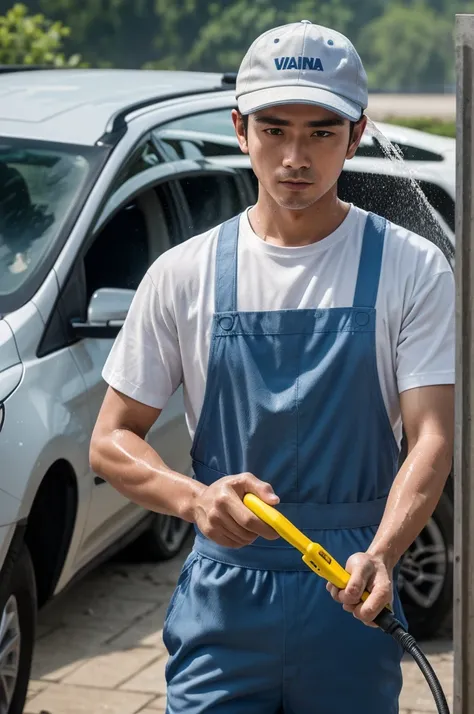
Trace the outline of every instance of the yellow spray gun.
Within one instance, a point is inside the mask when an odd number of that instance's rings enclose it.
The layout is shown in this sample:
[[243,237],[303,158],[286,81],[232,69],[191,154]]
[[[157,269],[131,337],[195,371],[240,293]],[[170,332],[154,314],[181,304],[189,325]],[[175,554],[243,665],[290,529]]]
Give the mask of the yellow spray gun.
[[[256,515],[275,530],[279,535],[302,553],[305,564],[316,573],[340,589],[345,589],[351,575],[319,544],[311,541],[284,516],[272,507],[253,494],[248,493],[244,498],[244,503]],[[361,596],[364,602],[369,595],[367,591]],[[391,606],[387,605],[387,609],[391,612]]]
[[[284,539],[301,552],[304,563],[317,574],[340,589],[344,589],[350,578],[350,574],[319,544],[311,541],[284,516],[275,508],[267,504],[253,494],[249,493],[244,496],[243,502],[253,513],[270,526]],[[438,710],[438,714],[450,714],[447,701],[439,681],[430,664],[412,636],[408,633],[394,615],[390,605],[386,605],[385,609],[373,620],[382,630],[396,639],[407,653],[412,655],[426,679],[431,690]],[[366,590],[361,598],[364,602],[370,594]]]

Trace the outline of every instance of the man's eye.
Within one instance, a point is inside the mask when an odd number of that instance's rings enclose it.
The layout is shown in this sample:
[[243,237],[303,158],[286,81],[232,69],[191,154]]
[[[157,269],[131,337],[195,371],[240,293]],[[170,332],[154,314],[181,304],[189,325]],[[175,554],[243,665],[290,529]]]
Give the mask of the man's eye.
[[272,136],[274,136],[281,135],[282,133],[281,129],[277,128],[268,128],[270,129],[266,129],[265,132]]
[[317,136],[319,138],[326,138],[332,135],[332,133],[327,131],[321,130],[319,131],[314,132],[313,136]]

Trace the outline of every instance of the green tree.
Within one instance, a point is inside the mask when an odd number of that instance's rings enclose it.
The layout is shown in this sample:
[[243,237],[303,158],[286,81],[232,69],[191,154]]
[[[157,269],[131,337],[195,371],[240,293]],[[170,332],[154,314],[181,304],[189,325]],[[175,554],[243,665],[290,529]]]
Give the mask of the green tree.
[[81,62],[80,55],[74,55],[66,58],[62,51],[64,39],[70,35],[70,29],[59,22],[53,22],[45,18],[42,14],[28,15],[28,9],[22,4],[15,4],[4,16],[0,16],[0,64],[13,65],[29,65],[78,66]]
[[416,90],[424,87],[439,91],[452,80],[453,52],[453,22],[435,11],[423,0],[415,0],[409,6],[399,2],[389,6],[383,15],[375,19],[360,33],[359,40],[360,54],[368,70],[369,84],[372,88],[387,90]]
[[[155,13],[155,0],[70,0],[30,0],[31,7],[65,23],[71,28],[71,34],[66,45],[70,52],[80,52],[92,66],[101,67],[113,66],[127,68],[136,68],[141,66],[151,57],[154,37],[160,30],[161,18]],[[172,10],[173,0],[168,2]]]
[[[70,33],[62,36],[62,53],[81,54],[90,65],[138,68],[143,66],[167,69],[188,69],[208,71],[236,70],[246,49],[259,33],[272,26],[295,20],[307,19],[342,31],[354,42],[367,68],[372,89],[419,88],[423,83],[441,86],[452,79],[454,54],[453,33],[455,12],[474,12],[474,0],[393,0],[355,0],[260,0],[124,0],[28,0],[29,14],[37,13],[70,27]],[[0,14],[6,13],[12,0],[0,0]]]
[[177,0],[170,9],[168,0],[157,0],[156,9],[161,18],[161,30],[154,44],[161,57],[146,66],[182,69],[194,69],[204,71],[229,71],[236,70],[247,48],[259,34],[272,27],[290,22],[306,19],[333,27],[342,32],[347,32],[354,18],[354,13],[343,0],[334,0],[330,3],[324,0],[296,0],[289,11],[287,0],[230,0],[208,2],[208,0]]

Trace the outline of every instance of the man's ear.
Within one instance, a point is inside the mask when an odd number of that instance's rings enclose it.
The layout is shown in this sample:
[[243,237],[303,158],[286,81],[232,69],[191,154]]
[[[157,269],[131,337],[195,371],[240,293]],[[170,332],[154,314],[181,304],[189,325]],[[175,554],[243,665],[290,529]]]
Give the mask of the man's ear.
[[346,159],[352,159],[356,152],[361,140],[367,125],[367,118],[364,114],[359,121],[354,124],[350,143],[346,155]]
[[232,112],[232,119],[234,127],[241,151],[245,154],[248,154],[248,148],[247,133],[243,119],[243,118],[239,111],[234,109]]

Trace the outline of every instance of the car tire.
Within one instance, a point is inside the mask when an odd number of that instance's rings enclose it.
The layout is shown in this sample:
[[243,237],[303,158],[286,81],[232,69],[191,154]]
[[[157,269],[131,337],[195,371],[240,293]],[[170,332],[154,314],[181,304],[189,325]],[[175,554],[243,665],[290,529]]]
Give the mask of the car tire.
[[30,675],[35,639],[37,605],[35,575],[30,555],[27,548],[24,544],[17,558],[14,562],[10,571],[6,573],[0,588],[0,711],[5,711],[9,714],[22,714],[27,693]]
[[155,514],[150,528],[141,535],[133,545],[133,552],[142,560],[154,562],[165,561],[171,559],[180,553],[187,540],[192,528],[191,524],[176,517],[160,514]]
[[401,560],[398,584],[400,595],[411,634],[418,640],[428,639],[434,637],[452,614],[453,596],[453,538],[454,534],[453,503],[446,490],[442,495],[436,509],[427,525]]

